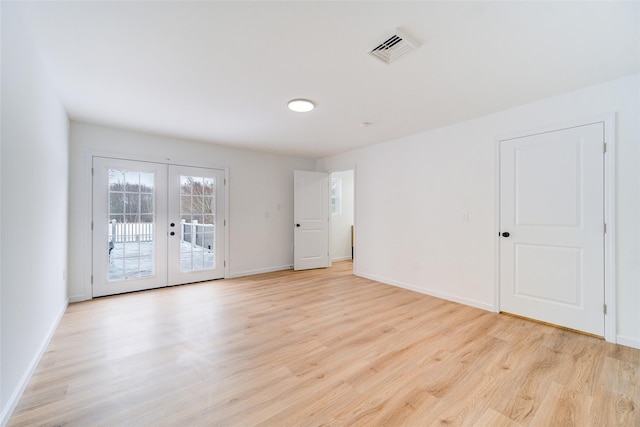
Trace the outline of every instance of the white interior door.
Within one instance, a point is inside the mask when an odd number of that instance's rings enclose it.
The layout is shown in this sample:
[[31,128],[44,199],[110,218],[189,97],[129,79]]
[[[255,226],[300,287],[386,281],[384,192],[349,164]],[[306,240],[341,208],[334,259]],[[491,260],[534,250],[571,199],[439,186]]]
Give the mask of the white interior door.
[[166,286],[167,269],[166,256],[167,231],[166,227],[167,193],[167,165],[153,163],[94,157],[93,162],[93,268],[92,280],[94,297]]
[[93,253],[92,280],[94,297],[215,279],[224,277],[225,220],[224,215],[225,186],[224,171],[108,158],[93,157]]
[[294,238],[294,270],[300,270],[327,267],[331,266],[329,252],[329,174],[320,172],[294,171],[294,219],[295,223]]
[[224,170],[219,170],[171,165],[169,169],[169,198],[168,279],[170,285],[224,278],[224,232],[225,220],[224,197],[225,185]]
[[500,310],[601,336],[604,332],[604,124],[597,123],[588,125],[501,141],[500,146],[501,164],[500,223]]

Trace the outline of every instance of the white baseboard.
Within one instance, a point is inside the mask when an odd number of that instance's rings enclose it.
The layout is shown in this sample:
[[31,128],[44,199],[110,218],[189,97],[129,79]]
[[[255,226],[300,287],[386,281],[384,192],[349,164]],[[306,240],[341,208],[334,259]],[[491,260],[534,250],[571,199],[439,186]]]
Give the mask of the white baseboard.
[[332,262],[337,262],[347,260],[351,260],[352,258],[350,254],[349,256],[339,257],[332,258]]
[[4,427],[8,422],[31,378],[37,366],[45,352],[50,342],[57,327],[69,304],[69,300],[67,300],[63,306],[56,319],[53,323],[44,339],[40,345],[37,352],[34,355],[27,369],[24,373],[17,386],[12,393],[5,406],[0,414],[0,426]]
[[625,336],[618,335],[616,338],[617,340],[617,344],[638,349],[640,349],[640,340],[633,338]]
[[92,299],[92,297],[90,296],[88,297],[84,295],[75,295],[69,297],[69,302],[72,303],[86,301]]
[[227,278],[235,278],[253,275],[258,274],[280,271],[293,269],[293,265],[285,265],[283,266],[279,266],[260,269],[251,270],[231,273]]
[[423,288],[417,286],[394,280],[366,274],[358,273],[353,273],[358,276],[386,284],[410,290],[427,295],[458,303],[488,311],[495,312],[497,311],[493,305],[470,299],[460,297],[450,294]]

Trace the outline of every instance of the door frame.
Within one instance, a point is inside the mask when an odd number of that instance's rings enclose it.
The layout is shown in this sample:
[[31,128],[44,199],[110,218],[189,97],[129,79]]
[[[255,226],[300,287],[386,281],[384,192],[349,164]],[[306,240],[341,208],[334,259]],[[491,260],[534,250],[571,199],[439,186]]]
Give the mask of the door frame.
[[[356,201],[357,187],[357,176],[356,165],[345,168],[331,169],[327,172],[331,178],[333,173],[337,173],[351,171],[353,175],[353,222],[354,230],[357,230],[356,224],[357,218],[357,205]],[[356,269],[357,250],[356,245],[358,232],[354,232],[353,253],[352,264],[353,262],[353,271],[355,275]],[[330,240],[329,244],[330,250],[330,257],[332,260],[332,256],[331,249],[332,245],[331,236],[332,236],[331,229],[333,225],[333,217],[330,213],[330,224],[329,222],[330,232],[329,231]],[[331,198],[331,194],[329,194],[329,198]]]
[[604,155],[604,219],[606,226],[604,237],[604,303],[606,307],[606,312],[604,316],[604,337],[607,342],[617,343],[617,325],[616,321],[617,311],[616,303],[615,244],[616,227],[615,220],[615,177],[616,139],[615,128],[616,112],[604,114],[516,132],[496,136],[494,145],[495,155],[495,205],[494,246],[495,259],[494,312],[500,312],[500,245],[499,241],[500,223],[500,202],[501,198],[500,187],[501,180],[500,171],[501,162],[500,153],[501,142],[504,141],[527,136],[598,123],[604,123],[604,139],[606,146],[606,151]]
[[[230,217],[229,213],[230,187],[229,170],[228,166],[224,165],[180,159],[163,158],[151,156],[138,155],[129,153],[125,154],[98,150],[84,150],[83,176],[85,177],[83,194],[85,207],[82,219],[79,221],[82,229],[87,230],[83,237],[83,247],[85,247],[85,253],[92,254],[93,243],[93,235],[91,227],[93,215],[93,201],[92,166],[94,157],[104,157],[118,159],[191,167],[195,167],[224,170],[225,188],[225,213],[226,225],[224,229],[224,258],[226,262],[224,268],[224,279],[228,278],[230,269],[229,244]],[[89,255],[85,260],[82,270],[82,275],[84,294],[69,297],[70,302],[76,302],[93,299],[92,284],[93,255]]]

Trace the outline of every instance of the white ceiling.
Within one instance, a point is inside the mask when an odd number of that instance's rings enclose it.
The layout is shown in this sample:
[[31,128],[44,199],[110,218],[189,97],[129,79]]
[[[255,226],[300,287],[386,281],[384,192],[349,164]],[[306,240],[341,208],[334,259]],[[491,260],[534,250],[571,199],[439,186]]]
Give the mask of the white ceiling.
[[[297,155],[320,157],[451,124],[640,71],[640,2],[397,2],[332,1],[306,2],[66,2],[20,3],[22,18],[39,46],[45,66],[71,119],[232,146]],[[396,26],[419,41],[422,46],[389,66],[367,53],[394,33]],[[304,114],[287,111],[286,100],[304,96],[318,103],[315,111]]]

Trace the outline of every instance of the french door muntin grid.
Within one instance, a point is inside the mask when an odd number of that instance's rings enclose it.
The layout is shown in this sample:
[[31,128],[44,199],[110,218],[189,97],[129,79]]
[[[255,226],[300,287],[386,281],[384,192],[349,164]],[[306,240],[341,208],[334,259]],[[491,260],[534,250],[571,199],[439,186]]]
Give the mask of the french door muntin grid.
[[[125,280],[131,278],[151,276],[155,273],[153,232],[155,220],[154,209],[155,175],[151,172],[129,171],[125,169],[109,169],[109,280]],[[180,233],[180,272],[188,272],[215,268],[215,215],[216,177],[199,177],[180,175],[180,212],[181,216]]]
[[153,276],[155,272],[154,257],[155,246],[154,237],[155,211],[155,174],[151,172],[130,171],[124,168],[111,168],[107,171],[109,175],[108,204],[109,225],[108,230],[109,263],[108,276],[109,281]]
[[216,245],[215,221],[216,205],[216,177],[201,177],[185,175],[180,175],[180,272],[186,272],[211,269],[216,267],[215,249]]

